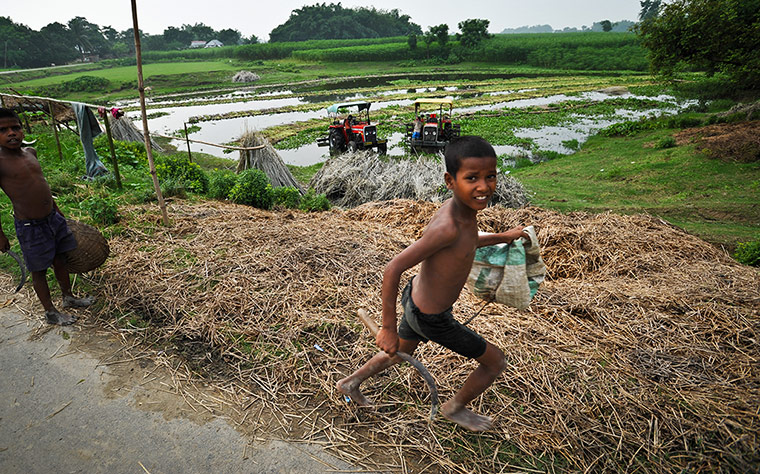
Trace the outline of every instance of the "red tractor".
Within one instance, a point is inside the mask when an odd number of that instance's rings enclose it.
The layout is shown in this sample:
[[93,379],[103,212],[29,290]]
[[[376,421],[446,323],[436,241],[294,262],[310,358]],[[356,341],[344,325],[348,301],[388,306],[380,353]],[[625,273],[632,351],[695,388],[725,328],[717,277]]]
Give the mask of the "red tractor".
[[[327,108],[328,116],[332,119],[332,123],[329,127],[327,137],[319,138],[317,142],[318,146],[329,146],[331,154],[336,155],[348,151],[362,150],[375,148],[379,154],[385,154],[387,150],[387,140],[377,138],[377,126],[370,123],[369,112],[371,102],[351,102],[334,104]],[[349,113],[355,110],[356,115]]]
[[[453,108],[453,100],[445,98],[420,98],[415,101],[415,122],[406,125],[406,142],[413,151],[428,152],[434,153],[443,149],[452,139],[460,136],[460,125],[452,123],[451,119]],[[421,112],[428,109],[428,113]]]

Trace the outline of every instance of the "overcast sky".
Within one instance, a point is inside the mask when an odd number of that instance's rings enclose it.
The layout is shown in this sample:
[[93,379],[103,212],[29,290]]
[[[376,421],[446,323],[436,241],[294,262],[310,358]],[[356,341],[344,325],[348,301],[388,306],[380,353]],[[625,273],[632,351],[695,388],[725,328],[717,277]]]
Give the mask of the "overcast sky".
[[[432,25],[446,23],[452,33],[458,32],[457,23],[468,18],[489,19],[491,33],[497,33],[506,28],[547,24],[555,28],[590,26],[595,22],[607,19],[613,22],[623,20],[635,21],[641,6],[638,0],[423,0],[409,1],[387,0],[376,2],[341,0],[342,7],[372,7],[385,10],[397,9],[425,29]],[[161,34],[166,27],[187,24],[203,23],[217,30],[228,28],[238,29],[245,37],[254,34],[261,40],[267,40],[270,31],[287,20],[292,10],[318,3],[338,3],[338,1],[266,0],[137,0],[138,22],[141,30],[149,34]],[[0,14],[36,30],[52,22],[67,23],[72,17],[81,16],[100,26],[110,26],[119,31],[132,27],[131,0],[17,0],[4,2]]]

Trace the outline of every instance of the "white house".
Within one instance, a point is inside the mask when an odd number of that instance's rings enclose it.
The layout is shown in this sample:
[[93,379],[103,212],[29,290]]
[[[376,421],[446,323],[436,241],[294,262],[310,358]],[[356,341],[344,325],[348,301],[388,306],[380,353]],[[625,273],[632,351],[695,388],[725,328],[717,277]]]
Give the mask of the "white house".
[[209,48],[220,47],[224,46],[223,43],[218,40],[214,39],[205,44],[204,48]]
[[207,42],[203,41],[191,41],[190,48],[201,48],[205,46]]

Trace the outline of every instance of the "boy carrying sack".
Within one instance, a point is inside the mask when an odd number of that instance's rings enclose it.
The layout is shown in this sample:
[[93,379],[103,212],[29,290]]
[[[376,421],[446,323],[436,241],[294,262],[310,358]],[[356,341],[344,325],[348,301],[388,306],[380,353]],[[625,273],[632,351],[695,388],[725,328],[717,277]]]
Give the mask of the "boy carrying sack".
[[[445,151],[446,170],[444,177],[447,188],[453,191],[453,197],[445,202],[430,221],[422,237],[393,258],[385,268],[382,286],[382,326],[376,337],[376,343],[381,350],[353,374],[337,382],[337,389],[361,406],[368,406],[372,404],[360,391],[361,382],[399,362],[398,351],[411,355],[419,344],[431,340],[463,356],[477,360],[480,364],[469,376],[460,390],[448,401],[441,406],[441,413],[450,420],[474,432],[490,429],[492,418],[474,413],[465,406],[486,390],[503,370],[506,363],[503,352],[474,331],[455,320],[452,314],[452,308],[467,280],[478,247],[511,242],[522,237],[529,238],[520,226],[503,233],[478,235],[476,213],[486,208],[496,188],[497,170],[497,158],[493,147],[483,138],[472,136],[465,136],[450,142]],[[401,301],[405,311],[397,328],[396,302],[402,272],[421,263],[419,274],[410,280],[403,291]]]

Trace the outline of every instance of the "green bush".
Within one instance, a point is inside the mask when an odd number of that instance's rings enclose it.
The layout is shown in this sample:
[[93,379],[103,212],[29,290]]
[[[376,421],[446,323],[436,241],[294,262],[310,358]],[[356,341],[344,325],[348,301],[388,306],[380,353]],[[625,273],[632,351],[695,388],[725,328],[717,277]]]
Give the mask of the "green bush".
[[180,178],[167,178],[162,181],[160,185],[163,198],[171,197],[186,198],[187,196],[185,184]]
[[676,142],[675,138],[671,136],[668,136],[661,139],[655,144],[655,148],[658,149],[663,149],[672,148],[676,146]]
[[277,187],[273,188],[273,204],[276,206],[280,206],[291,209],[295,209],[299,207],[301,203],[301,192],[294,187],[290,186],[288,187]]
[[236,182],[237,178],[236,174],[228,170],[215,170],[210,173],[209,180],[209,187],[208,194],[211,198],[218,199],[226,199],[230,193]]
[[173,179],[181,182],[184,188],[191,192],[202,194],[208,193],[209,183],[209,178],[197,163],[190,162],[189,158],[183,154],[176,154],[161,158],[156,164],[156,169],[158,176],[161,180]]
[[230,200],[236,203],[249,205],[263,209],[270,209],[273,201],[273,192],[269,179],[263,171],[256,169],[248,169],[239,174],[236,183],[230,192],[228,196]]
[[325,211],[330,209],[330,203],[324,194],[315,194],[313,190],[309,190],[303,197],[301,200],[300,209],[306,211],[312,212],[321,211]]
[[85,210],[93,222],[98,224],[107,225],[115,224],[119,219],[117,202],[115,198],[107,197],[93,196],[81,202],[80,209]]
[[59,87],[65,92],[101,92],[108,89],[110,85],[110,81],[106,78],[84,75],[72,80],[63,82]]
[[743,264],[756,267],[760,267],[760,239],[751,242],[739,243],[734,256],[736,260]]

